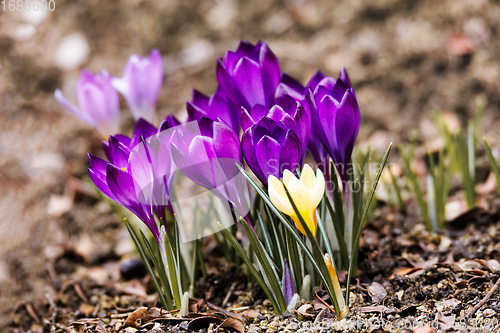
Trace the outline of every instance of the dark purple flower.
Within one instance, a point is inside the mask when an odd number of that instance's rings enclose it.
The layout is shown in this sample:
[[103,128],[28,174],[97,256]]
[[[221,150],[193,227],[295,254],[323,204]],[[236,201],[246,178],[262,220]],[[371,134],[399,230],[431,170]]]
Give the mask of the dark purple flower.
[[160,52],[155,48],[146,59],[138,55],[133,55],[129,58],[124,71],[123,78],[114,78],[112,82],[114,87],[123,95],[127,102],[135,119],[143,118],[153,123],[155,112],[156,102],[162,85],[163,75],[163,65]]
[[79,107],[75,106],[67,100],[58,88],[55,92],[55,97],[61,105],[71,112],[97,129],[100,133],[106,137],[118,133],[120,128],[120,116],[119,97],[118,93],[111,84],[111,76],[106,72],[99,74],[93,74],[87,70],[83,70],[77,84],[77,99]]
[[243,129],[245,131],[253,125],[258,123],[262,118],[266,117],[284,125],[294,131],[298,136],[301,146],[301,151],[305,153],[310,133],[310,119],[305,109],[300,102],[287,95],[284,95],[276,99],[276,104],[269,109],[264,106],[259,104],[254,106],[250,111],[243,109],[241,120]]
[[311,110],[312,130],[323,144],[335,163],[340,174],[343,180],[347,180],[347,165],[350,161],[353,149],[357,136],[360,123],[360,112],[355,93],[351,85],[345,69],[343,68],[337,80],[330,77],[326,77],[323,73],[318,72],[312,77],[307,86],[312,92],[312,106]]
[[[287,95],[293,98],[300,103],[304,107],[310,122],[311,116],[311,112],[312,92],[304,87],[301,83],[294,78],[286,74],[282,74],[280,83],[277,88],[276,95],[276,100]],[[309,140],[307,145],[307,149],[321,170],[325,172],[325,168],[328,164],[328,153],[322,143],[319,139],[317,134],[314,130],[310,130]]]
[[243,165],[239,136],[226,123],[219,121],[214,121],[208,118],[203,117],[197,122],[193,121],[183,125],[181,129],[176,132],[177,137],[172,140],[171,147],[173,160],[181,172],[187,177],[199,185],[209,190],[220,198],[229,202],[241,216],[246,216],[249,210],[248,195],[248,187],[237,166]]
[[280,78],[280,69],[278,60],[266,44],[260,41],[255,45],[245,41],[241,41],[236,52],[230,51],[226,52],[225,59],[219,58],[216,71],[217,78],[219,85],[227,97],[233,101],[239,106],[242,106],[248,110],[258,104],[270,107],[273,103],[276,87],[278,86]]
[[214,121],[220,118],[230,126],[236,133],[240,132],[241,107],[235,104],[225,96],[221,89],[218,89],[216,93],[209,97],[196,90],[193,90],[192,102],[187,102],[188,121],[197,121],[204,117],[208,118]]
[[242,137],[242,152],[249,167],[266,187],[269,175],[273,175],[280,179],[285,169],[295,172],[296,168],[301,166],[304,152],[301,148],[301,142],[298,136],[295,132],[280,121],[276,121],[267,116],[262,118],[259,122],[246,129]]

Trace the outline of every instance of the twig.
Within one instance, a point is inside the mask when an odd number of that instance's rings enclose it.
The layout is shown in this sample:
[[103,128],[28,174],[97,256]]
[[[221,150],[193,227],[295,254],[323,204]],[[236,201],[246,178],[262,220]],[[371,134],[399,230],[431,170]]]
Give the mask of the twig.
[[235,289],[236,285],[236,282],[233,282],[228,291],[227,294],[222,303],[222,308],[225,308],[227,303],[228,303],[229,299],[233,293]]
[[332,313],[332,314],[336,314],[334,309],[325,301],[316,293],[315,295],[318,300],[329,309]]
[[489,300],[493,294],[498,288],[500,285],[500,277],[495,284],[483,299],[467,313],[466,318],[468,318],[472,315]]
[[208,307],[220,312],[224,314],[229,317],[231,317],[240,321],[245,322],[245,319],[240,315],[233,313],[215,305],[207,301],[207,303],[206,301]]

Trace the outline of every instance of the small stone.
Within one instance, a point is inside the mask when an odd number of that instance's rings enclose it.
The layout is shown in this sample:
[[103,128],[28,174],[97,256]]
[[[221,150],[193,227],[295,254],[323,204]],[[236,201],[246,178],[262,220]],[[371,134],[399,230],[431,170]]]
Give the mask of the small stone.
[[368,292],[372,298],[373,303],[374,302],[379,303],[387,296],[387,292],[385,288],[379,283],[377,282],[373,282],[368,288]]
[[85,61],[86,62],[90,53],[90,47],[85,37],[81,33],[75,32],[77,33],[72,33],[63,37],[56,48],[55,57],[55,64],[61,69],[66,70],[70,70],[75,69],[82,65]]
[[487,318],[494,316],[496,313],[496,311],[490,308],[488,308],[483,311],[483,316]]

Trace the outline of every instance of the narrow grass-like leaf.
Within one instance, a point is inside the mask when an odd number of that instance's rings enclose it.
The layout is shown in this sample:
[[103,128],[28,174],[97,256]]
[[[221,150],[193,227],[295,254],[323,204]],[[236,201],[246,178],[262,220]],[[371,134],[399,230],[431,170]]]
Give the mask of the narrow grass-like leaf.
[[[361,236],[361,232],[366,222],[370,206],[375,192],[382,173],[385,166],[391,150],[392,146],[392,142],[391,142],[382,160],[381,164],[370,192],[367,198],[363,212],[359,223],[359,227],[353,243],[354,244],[358,245]],[[357,254],[359,250],[359,245],[352,249],[356,254],[351,257],[350,266],[348,273],[347,283],[346,288],[346,301],[347,307],[349,304],[350,288],[350,284],[353,272],[353,260],[357,260]]]
[[483,141],[486,154],[490,167],[491,170],[495,177],[497,188],[497,190],[500,196],[500,168],[494,156],[493,155],[491,147],[485,138],[483,138]]
[[403,200],[401,188],[398,182],[398,180],[395,176],[389,165],[388,169],[396,195],[398,204],[398,208],[402,213],[406,212],[406,204],[404,200]]
[[141,242],[130,223],[125,219],[124,221],[127,229],[132,239],[147,270],[152,282],[155,289],[158,295],[160,302],[165,309],[169,311],[175,310],[172,304],[172,298],[168,299],[164,292],[162,290],[158,282],[157,278],[151,265]]
[[348,250],[345,242],[344,235],[342,232],[339,221],[337,212],[334,211],[328,198],[325,193],[323,200],[326,204],[327,208],[332,219],[333,224],[335,231],[336,236],[339,247],[339,251],[340,253],[342,266],[348,267],[349,263],[348,254]]
[[399,151],[403,164],[405,170],[405,174],[408,180],[415,195],[416,200],[420,211],[421,216],[428,230],[432,230],[432,224],[430,220],[428,212],[427,207],[421,187],[417,176],[413,170],[411,166],[411,160],[413,157],[411,154],[410,156],[404,152],[402,147],[400,145]]
[[217,222],[218,226],[225,237],[234,248],[240,257],[244,262],[251,273],[255,279],[261,287],[268,298],[271,302],[278,315],[280,315],[286,310],[286,306],[285,308],[280,307],[280,303],[277,302],[275,295],[271,291],[265,282],[261,274],[257,270],[250,259],[245,252],[238,240],[219,222]]
[[176,262],[175,261],[175,255],[174,251],[171,246],[170,242],[167,241],[167,237],[168,236],[164,235],[165,241],[165,249],[169,275],[170,275],[171,287],[174,300],[177,307],[181,307],[181,286],[178,274],[179,270]]
[[[290,195],[286,186],[284,186],[287,196],[302,227],[306,232],[307,237],[310,241],[315,261],[317,262],[323,274],[323,281],[326,287],[327,287],[327,291],[333,303],[336,314],[337,317],[340,312],[339,298],[344,296],[342,295],[337,295],[335,292],[334,283],[339,284],[339,281],[332,281],[331,276],[327,267],[324,261],[323,255],[315,237],[310,230],[295,204],[293,199]],[[333,261],[331,265],[334,265]]]
[[282,308],[286,308],[286,302],[284,297],[278,280],[278,276],[276,270],[272,267],[272,263],[269,261],[270,257],[263,247],[262,244],[246,220],[240,217],[240,222],[242,225],[249,240],[253,250],[257,257],[263,269],[271,288],[276,296],[278,304]]

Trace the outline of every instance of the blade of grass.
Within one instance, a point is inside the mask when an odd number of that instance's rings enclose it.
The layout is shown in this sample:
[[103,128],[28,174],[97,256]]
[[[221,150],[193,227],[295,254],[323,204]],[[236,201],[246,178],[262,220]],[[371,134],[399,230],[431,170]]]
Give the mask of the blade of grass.
[[274,295],[269,288],[265,282],[261,274],[257,270],[250,259],[245,252],[241,245],[235,237],[219,222],[217,222],[218,226],[225,237],[234,248],[246,265],[255,279],[261,287],[268,298],[279,315],[281,315],[286,309],[281,308]]
[[160,302],[164,308],[170,311],[174,310],[172,303],[172,298],[169,299],[162,290],[159,284],[153,269],[147,257],[146,252],[138,237],[133,228],[128,221],[129,220],[124,219],[125,224],[128,231],[132,239],[147,270],[152,282],[155,289],[158,295]]
[[497,190],[500,196],[500,168],[494,156],[493,155],[491,147],[485,138],[483,138],[483,141],[485,150],[491,170],[495,177],[496,182]]
[[[392,146],[392,142],[391,142],[382,160],[381,167],[378,171],[370,192],[367,198],[361,219],[359,223],[359,227],[353,244],[358,244],[361,236],[361,232],[366,222],[368,214],[368,211],[379,181],[383,170],[387,162]],[[352,276],[353,261],[351,260],[350,262],[347,280],[346,291],[346,304],[348,307],[349,303],[350,289],[350,284]],[[357,246],[353,249],[357,253],[359,250],[359,246]],[[356,256],[352,256],[353,258],[357,258],[357,254]]]

